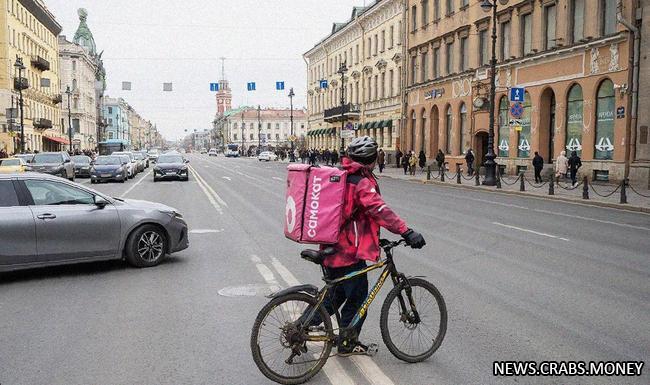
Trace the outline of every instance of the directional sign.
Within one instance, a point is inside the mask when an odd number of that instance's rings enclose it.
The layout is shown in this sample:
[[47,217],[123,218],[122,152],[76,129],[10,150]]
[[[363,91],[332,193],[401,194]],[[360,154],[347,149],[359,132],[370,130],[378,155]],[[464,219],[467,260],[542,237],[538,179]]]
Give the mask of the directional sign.
[[256,89],[256,83],[254,82],[251,82],[247,83],[247,90],[250,91],[255,91]]
[[320,87],[321,89],[325,89],[328,88],[328,81],[326,80],[320,80]]
[[523,114],[524,110],[523,106],[521,102],[515,102],[511,105],[510,112],[511,116],[514,118],[520,118]]
[[294,135],[290,135],[288,138],[289,141],[293,142],[297,140],[297,137]]
[[356,135],[355,134],[354,130],[342,130],[341,133],[341,138],[352,138]]
[[210,83],[210,91],[219,91],[219,83]]
[[524,102],[525,89],[523,88],[516,88],[516,87],[510,89],[510,101],[513,102]]
[[284,82],[285,81],[279,81],[277,82],[276,83],[276,90],[284,90],[285,87]]

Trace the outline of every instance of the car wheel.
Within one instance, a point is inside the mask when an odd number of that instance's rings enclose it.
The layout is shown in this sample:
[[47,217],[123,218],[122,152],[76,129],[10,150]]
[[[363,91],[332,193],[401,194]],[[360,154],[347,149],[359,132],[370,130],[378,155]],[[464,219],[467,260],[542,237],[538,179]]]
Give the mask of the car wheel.
[[118,181],[121,183],[125,183],[126,179],[123,175],[122,178]]
[[97,182],[95,180],[91,180],[91,184],[95,184]]
[[165,233],[158,227],[151,225],[145,225],[136,229],[129,237],[126,244],[126,258],[129,263],[136,267],[149,267],[158,265],[166,255],[167,244]]
[[158,182],[158,178],[154,177],[153,180],[154,184],[156,182]]

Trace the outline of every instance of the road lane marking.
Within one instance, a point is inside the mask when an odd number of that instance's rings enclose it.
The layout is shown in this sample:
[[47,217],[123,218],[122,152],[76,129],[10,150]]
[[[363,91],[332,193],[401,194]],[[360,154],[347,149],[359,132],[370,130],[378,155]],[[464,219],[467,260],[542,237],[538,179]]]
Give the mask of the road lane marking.
[[283,181],[285,180],[279,177],[273,177],[271,178],[279,181]]
[[121,195],[120,194],[120,198],[122,198],[126,196],[128,194],[136,187],[147,177],[151,174],[152,171],[149,171],[148,173],[143,176],[138,180],[128,189]]
[[202,234],[215,233],[219,233],[224,231],[224,229],[195,229],[188,232],[191,234]]
[[224,201],[200,175],[192,166],[189,166],[189,169],[194,173],[195,177],[199,183],[204,185],[214,198],[221,206],[228,207],[227,203]]
[[376,385],[394,385],[394,382],[384,374],[369,356],[351,356],[351,359],[355,365],[368,380],[371,384]]
[[512,229],[518,230],[524,232],[532,233],[537,235],[558,239],[565,241],[569,241],[569,239],[560,237],[553,235],[539,232],[528,229],[518,227],[504,224],[497,222],[492,222],[493,224]]
[[193,169],[190,168],[190,171],[193,175],[197,181],[198,184],[201,189],[207,197],[209,201],[215,209],[219,214],[223,214],[223,210],[219,204],[205,187],[198,176]]
[[610,221],[580,216],[571,214],[559,213],[541,209],[534,209],[535,212],[544,213],[554,215],[562,216],[579,219],[583,220],[596,222],[606,224],[616,225],[618,226],[631,228],[646,231],[650,231],[650,228],[621,223]]
[[230,181],[233,179],[229,178],[231,177],[223,176],[222,179],[226,179],[226,180]]

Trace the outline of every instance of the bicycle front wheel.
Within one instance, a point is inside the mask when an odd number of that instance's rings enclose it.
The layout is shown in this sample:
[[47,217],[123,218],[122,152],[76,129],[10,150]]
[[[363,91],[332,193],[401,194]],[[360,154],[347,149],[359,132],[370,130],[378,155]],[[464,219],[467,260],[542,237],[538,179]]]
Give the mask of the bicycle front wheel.
[[380,318],[380,327],[383,340],[390,352],[399,359],[411,363],[420,362],[430,357],[440,346],[445,336],[447,324],[447,311],[443,297],[434,285],[425,280],[417,278],[408,278],[411,289],[411,297],[407,296],[406,285],[400,285],[393,288],[389,293],[382,307]]
[[[278,383],[285,384],[302,384],[318,373],[329,357],[332,347],[333,333],[331,319],[321,305],[318,310],[318,314],[323,323],[304,330],[300,321],[301,316],[317,304],[317,300],[308,295],[299,292],[272,299],[259,313],[253,327],[251,337],[251,348],[254,361],[262,373],[268,378]],[[307,338],[319,337],[319,341],[307,341]]]

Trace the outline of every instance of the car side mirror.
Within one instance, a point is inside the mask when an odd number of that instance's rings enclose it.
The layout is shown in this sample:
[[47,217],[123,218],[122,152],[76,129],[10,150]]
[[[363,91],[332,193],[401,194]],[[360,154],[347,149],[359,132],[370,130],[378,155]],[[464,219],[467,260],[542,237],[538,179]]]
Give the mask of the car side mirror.
[[110,202],[108,201],[104,198],[100,196],[96,195],[94,197],[94,203],[98,208],[102,209],[106,207]]
[[69,163],[72,161],[70,159],[66,159],[65,158],[64,163]]
[[185,161],[186,165],[188,163],[190,163],[190,161],[186,159]]

